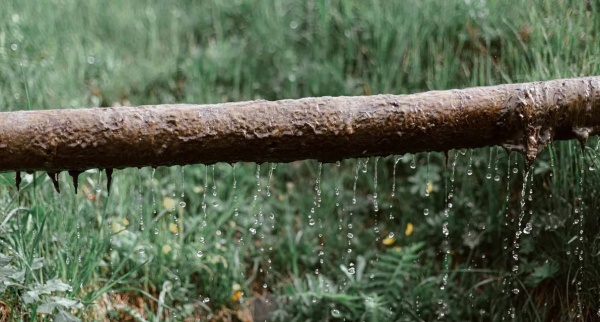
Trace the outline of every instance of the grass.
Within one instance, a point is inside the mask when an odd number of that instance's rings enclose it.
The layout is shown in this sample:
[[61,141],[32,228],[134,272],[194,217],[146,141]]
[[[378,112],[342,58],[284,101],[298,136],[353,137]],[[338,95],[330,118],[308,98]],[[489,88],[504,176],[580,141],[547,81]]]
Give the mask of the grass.
[[[583,154],[577,142],[554,143],[536,160],[525,188],[522,156],[494,148],[472,151],[450,151],[448,162],[438,153],[343,161],[338,165],[310,161],[287,164],[226,164],[117,170],[109,196],[104,173],[92,169],[81,176],[79,194],[75,194],[66,173],[61,174],[61,194],[56,193],[44,172],[24,176],[21,191],[16,191],[12,172],[0,175],[0,278],[4,283],[0,300],[0,317],[10,309],[12,320],[68,321],[72,314],[83,320],[249,320],[253,309],[270,305],[276,320],[374,320],[426,321],[434,319],[496,321],[513,318],[525,320],[592,320],[597,317],[600,279],[598,253],[598,170],[597,139],[590,140]],[[105,0],[41,2],[0,0],[0,109],[9,110],[176,103],[201,103],[314,96],[401,93],[600,74],[599,14],[598,2],[563,1],[412,1],[232,1],[119,3]]]

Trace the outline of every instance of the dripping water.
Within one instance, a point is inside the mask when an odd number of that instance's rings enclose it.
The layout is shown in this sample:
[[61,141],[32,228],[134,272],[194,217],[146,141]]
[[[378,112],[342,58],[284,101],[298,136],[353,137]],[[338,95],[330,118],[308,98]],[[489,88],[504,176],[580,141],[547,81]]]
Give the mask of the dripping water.
[[267,190],[266,193],[267,197],[270,197],[271,195],[271,182],[273,175],[274,171],[277,167],[276,163],[270,163],[269,171],[268,175],[267,186],[266,185]]
[[[321,204],[321,178],[323,166],[322,162],[318,162],[317,171],[317,175],[315,181],[313,203],[313,207],[311,210],[312,215],[316,218],[312,220],[314,225],[315,220],[319,223],[318,231],[318,235],[319,245],[317,246],[319,262],[322,266],[324,262],[323,256],[325,255],[325,251],[323,233],[323,222],[319,215]],[[315,275],[319,275],[319,271],[317,268],[315,271]],[[312,210],[316,208],[316,212]]]
[[446,272],[443,277],[443,282],[440,288],[443,291],[447,285],[449,273],[448,275],[450,260],[450,247],[449,238],[450,232],[448,227],[449,225],[449,219],[450,209],[452,209],[453,205],[452,203],[454,191],[455,171],[459,153],[458,151],[454,151],[454,157],[452,163],[452,167],[450,175],[450,183],[448,188],[448,183],[446,179],[446,192],[444,215],[443,229],[445,254],[444,257],[444,271]]
[[[211,192],[212,190],[212,195],[213,197],[217,197],[217,187],[215,177],[215,164],[212,164],[211,167],[212,183]],[[214,204],[214,202],[213,201],[213,206],[218,206]]]
[[357,185],[360,167],[361,167],[361,163],[360,159],[357,159],[357,163],[354,177],[353,192],[352,205],[356,204],[356,195]]
[[501,178],[500,179],[499,166],[499,159],[500,159],[499,155],[500,151],[500,147],[497,147],[496,150],[496,154],[494,170],[495,175],[494,176],[494,181],[498,182]]
[[584,308],[581,301],[582,287],[582,281],[584,274],[584,214],[583,216],[585,205],[583,199],[584,180],[585,172],[584,170],[585,160],[583,153],[578,151],[579,149],[575,148],[574,154],[580,156],[576,159],[579,166],[579,175],[578,186],[576,190],[576,195],[574,208],[575,218],[573,226],[578,228],[577,237],[578,235],[578,243],[574,251],[574,254],[577,258],[579,266],[574,279],[576,282],[576,293],[578,313],[576,318],[580,319],[583,315]]
[[[378,174],[378,167],[379,157],[377,157],[376,156],[374,165],[373,194],[373,209],[375,213],[378,213],[379,209],[378,200],[377,188]],[[377,226],[377,225],[378,224],[374,225]]]
[[238,211],[239,205],[237,189],[236,169],[237,164],[233,164],[232,169],[232,173],[233,181],[232,185],[233,195],[234,213],[234,217],[236,217],[239,215]]
[[469,157],[469,161],[467,171],[467,175],[470,176],[473,174],[473,168],[472,170],[473,162],[473,149],[470,149]]
[[490,147],[489,150],[489,161],[487,166],[486,179],[488,179],[488,180],[492,178],[491,167],[493,156],[493,151],[494,151],[493,147]]
[[518,220],[515,235],[511,252],[512,256],[513,265],[511,274],[513,282],[513,288],[511,292],[516,295],[520,292],[519,286],[516,280],[516,275],[519,273],[520,265],[519,266],[520,261],[518,252],[520,247],[520,237],[523,232],[523,220],[525,216],[527,203],[528,199],[527,192],[527,186],[533,182],[533,167],[528,167],[523,174],[523,178],[522,189],[521,188],[519,207],[520,205]]

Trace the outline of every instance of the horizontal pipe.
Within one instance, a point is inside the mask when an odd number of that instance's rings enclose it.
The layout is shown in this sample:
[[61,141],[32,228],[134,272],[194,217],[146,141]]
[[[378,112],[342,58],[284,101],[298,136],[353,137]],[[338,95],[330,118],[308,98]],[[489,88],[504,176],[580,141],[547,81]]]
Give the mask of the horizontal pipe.
[[410,95],[385,95],[350,97],[326,97],[273,101],[257,101],[204,105],[164,105],[131,107],[0,112],[0,171],[28,171],[43,170],[53,174],[67,169],[75,173],[92,168],[105,169],[150,166],[166,166],[205,163],[249,161],[254,162],[286,162],[304,159],[313,159],[330,162],[346,158],[376,156],[501,145],[509,149],[522,151],[531,162],[545,145],[556,139],[578,138],[581,142],[600,132],[600,76],[529,83],[470,88],[459,90],[433,91]]

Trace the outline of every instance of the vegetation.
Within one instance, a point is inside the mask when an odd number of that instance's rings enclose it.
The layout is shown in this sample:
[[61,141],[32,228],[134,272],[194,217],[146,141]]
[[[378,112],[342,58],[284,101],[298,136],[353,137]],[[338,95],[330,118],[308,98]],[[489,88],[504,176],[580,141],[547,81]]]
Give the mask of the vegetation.
[[[583,150],[577,142],[553,143],[529,170],[524,168],[522,157],[497,148],[387,157],[322,164],[312,161],[284,164],[226,164],[117,170],[108,195],[105,174],[94,169],[82,174],[77,195],[66,173],[61,174],[61,194],[57,194],[45,173],[24,174],[20,192],[15,189],[14,172],[0,175],[0,320],[65,321],[249,320],[269,315],[276,320],[308,321],[365,320],[429,321],[433,319],[495,321],[512,319],[540,321],[593,320],[600,314],[599,220],[598,139],[592,139]],[[202,103],[315,96],[399,93],[600,74],[600,6],[597,1],[420,1],[250,1],[159,1],[133,2],[53,0],[43,2],[0,0],[0,110],[133,105],[184,102]]]

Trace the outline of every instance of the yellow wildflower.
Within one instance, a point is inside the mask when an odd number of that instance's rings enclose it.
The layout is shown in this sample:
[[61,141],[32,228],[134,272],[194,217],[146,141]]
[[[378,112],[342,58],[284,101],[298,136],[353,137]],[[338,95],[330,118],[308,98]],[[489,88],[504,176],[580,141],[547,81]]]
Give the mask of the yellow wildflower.
[[396,238],[392,235],[390,235],[382,240],[382,243],[387,246],[390,246],[394,244],[396,240]]
[[121,231],[123,227],[118,222],[114,222],[111,224],[111,228],[114,233]]
[[122,222],[124,226],[128,226],[130,223],[128,219],[127,218],[123,218],[122,221]]
[[172,233],[177,233],[179,232],[179,228],[178,228],[177,224],[173,223],[169,223],[169,231]]
[[167,244],[162,246],[162,252],[165,254],[169,254],[171,252],[172,248],[170,245]]
[[163,202],[163,208],[167,210],[171,210],[175,208],[176,201],[173,199],[169,197],[164,197]]
[[236,291],[232,294],[231,299],[234,302],[238,302],[243,295],[244,293],[241,291]]
[[414,229],[414,225],[413,224],[409,222],[410,223],[407,223],[405,231],[405,235],[408,236],[412,235]]
[[426,188],[428,193],[430,194],[433,190],[433,186],[432,182],[428,182],[427,184],[427,188]]

